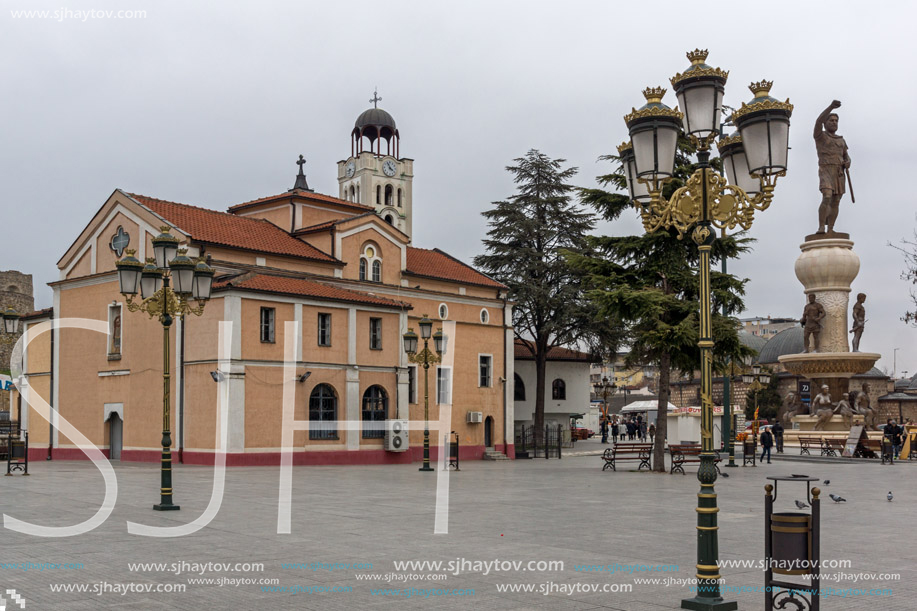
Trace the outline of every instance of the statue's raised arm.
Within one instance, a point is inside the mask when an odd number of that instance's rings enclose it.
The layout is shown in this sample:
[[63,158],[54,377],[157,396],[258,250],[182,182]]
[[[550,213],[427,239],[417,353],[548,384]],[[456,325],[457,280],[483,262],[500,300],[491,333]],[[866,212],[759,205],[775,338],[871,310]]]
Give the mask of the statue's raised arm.
[[833,100],[829,106],[820,114],[816,120],[814,131],[814,138],[819,139],[825,130],[825,124],[829,117],[837,108],[841,107],[841,102],[837,100]]

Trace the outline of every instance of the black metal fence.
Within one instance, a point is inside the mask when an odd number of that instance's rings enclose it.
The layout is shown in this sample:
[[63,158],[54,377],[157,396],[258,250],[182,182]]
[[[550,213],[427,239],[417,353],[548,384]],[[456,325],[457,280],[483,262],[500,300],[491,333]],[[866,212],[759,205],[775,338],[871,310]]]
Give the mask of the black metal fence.
[[559,425],[545,425],[542,437],[539,441],[536,437],[534,425],[526,427],[524,426],[517,430],[515,442],[515,449],[517,458],[521,452],[533,458],[562,458],[562,448],[565,442],[564,427]]

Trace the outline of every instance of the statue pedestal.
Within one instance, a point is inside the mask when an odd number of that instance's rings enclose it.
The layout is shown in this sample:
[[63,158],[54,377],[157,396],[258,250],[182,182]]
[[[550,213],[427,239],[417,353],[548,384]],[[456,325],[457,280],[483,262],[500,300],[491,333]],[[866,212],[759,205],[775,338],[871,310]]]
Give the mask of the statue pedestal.
[[822,321],[816,349],[821,353],[845,353],[849,351],[848,338],[848,301],[852,283],[858,273],[860,265],[859,258],[852,248],[854,244],[851,240],[832,236],[845,235],[832,233],[808,236],[800,248],[802,252],[795,264],[795,272],[798,279],[803,285],[805,295],[814,294],[817,302],[823,306],[826,315]]
[[[793,429],[799,432],[849,432],[850,427],[845,424],[843,417],[839,415],[835,415],[828,421],[823,429],[815,429],[815,425],[818,419],[817,416],[803,415],[792,417],[794,425],[798,424],[799,429]],[[863,415],[854,415],[852,425],[863,424]]]
[[828,385],[832,402],[837,403],[848,390],[850,376],[869,372],[881,355],[877,353],[847,352],[834,352],[832,353],[805,353],[779,356],[779,361],[789,373],[802,376],[813,381],[815,385],[812,389],[812,396],[819,394],[821,385]]

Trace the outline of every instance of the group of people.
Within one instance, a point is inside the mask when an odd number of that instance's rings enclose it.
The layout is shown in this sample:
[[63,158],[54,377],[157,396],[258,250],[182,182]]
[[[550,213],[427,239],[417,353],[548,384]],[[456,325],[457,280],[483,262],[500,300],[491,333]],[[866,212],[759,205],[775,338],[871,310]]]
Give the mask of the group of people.
[[[778,421],[773,425],[764,426],[759,438],[762,449],[760,462],[764,462],[766,456],[768,465],[771,463],[771,449],[776,446],[777,453],[783,453],[784,426]],[[898,459],[903,446],[903,442],[906,431],[905,427],[898,425],[895,419],[888,419],[883,431],[883,437],[889,445],[893,446],[894,458]],[[913,426],[913,421],[908,419],[906,426]]]
[[632,441],[642,441],[646,442],[648,437],[650,442],[654,442],[655,432],[655,424],[647,424],[639,414],[626,420],[623,417],[619,420],[617,416],[613,417],[610,424],[603,419],[600,424],[600,428],[602,435],[602,443],[608,443],[609,433],[611,436],[612,442],[629,440]]

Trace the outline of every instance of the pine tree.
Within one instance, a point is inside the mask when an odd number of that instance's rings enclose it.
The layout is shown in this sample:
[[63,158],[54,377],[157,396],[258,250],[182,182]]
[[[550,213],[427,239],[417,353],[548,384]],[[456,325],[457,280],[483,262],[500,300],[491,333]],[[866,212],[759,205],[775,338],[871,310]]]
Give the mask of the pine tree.
[[475,257],[474,262],[478,268],[509,287],[509,299],[514,302],[513,324],[516,337],[525,340],[536,365],[536,387],[534,420],[536,437],[540,439],[544,429],[545,384],[547,355],[552,348],[589,340],[596,345],[613,343],[614,328],[597,320],[594,304],[585,298],[582,275],[568,265],[562,253],[585,253],[586,235],[594,227],[594,216],[573,202],[571,196],[575,189],[569,182],[577,172],[577,168],[563,168],[564,159],[553,159],[533,149],[506,168],[513,176],[518,191],[505,201],[493,202],[493,208],[484,212],[489,228],[484,244],[486,253]]
[[[626,360],[626,366],[656,365],[659,373],[657,385],[658,398],[653,470],[663,471],[667,411],[672,371],[691,372],[699,368],[700,352],[697,344],[699,333],[698,250],[691,240],[678,240],[674,231],[661,230],[636,236],[612,237],[590,237],[588,248],[599,255],[575,255],[570,258],[572,265],[588,275],[588,295],[598,307],[600,314],[622,320],[626,323],[630,351]],[[711,270],[714,370],[723,370],[727,358],[740,360],[751,353],[739,340],[737,320],[720,314],[724,305],[730,314],[742,311],[745,280]],[[606,220],[613,221],[633,206],[627,196],[599,189],[581,190],[581,201],[596,208]],[[664,196],[669,197],[693,171],[687,155],[692,152],[690,143],[684,138],[680,143],[676,159],[676,179],[667,185]],[[749,239],[726,236],[713,244],[712,261],[720,261],[723,257],[734,258],[748,249]],[[620,165],[615,173],[598,177],[601,186],[622,189],[627,185]],[[608,160],[619,161],[618,157],[608,156]]]

